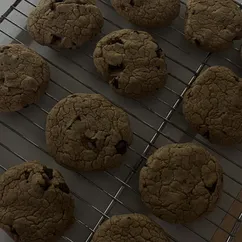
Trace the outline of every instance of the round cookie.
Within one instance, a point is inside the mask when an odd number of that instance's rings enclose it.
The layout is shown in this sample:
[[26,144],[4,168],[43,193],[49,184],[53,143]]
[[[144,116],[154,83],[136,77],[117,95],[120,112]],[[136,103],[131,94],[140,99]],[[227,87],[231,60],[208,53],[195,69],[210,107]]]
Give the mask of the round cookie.
[[165,61],[165,56],[159,46],[152,37],[152,36],[145,32],[126,29],[115,31],[107,35],[98,42],[94,54],[94,63],[97,69],[108,82],[113,89],[120,94],[135,98],[138,98],[150,94],[164,86],[167,76],[167,67]]
[[238,5],[232,0],[188,0],[187,4],[187,8],[185,20],[185,30],[184,30],[186,39],[192,43],[197,45],[198,47],[211,52],[221,51],[226,49],[230,47],[235,39],[240,39],[242,36],[242,13]]
[[29,15],[27,23],[27,27],[30,34],[34,40],[43,45],[52,46],[52,47],[74,49],[80,47],[84,43],[91,39],[99,33],[101,32],[101,29],[104,23],[103,17],[100,11],[96,5],[94,0],[42,0],[37,6],[33,12]]
[[50,153],[58,163],[70,169],[81,171],[103,170],[118,166],[121,162],[121,156],[126,153],[128,145],[130,145],[132,140],[132,132],[130,126],[128,115],[121,109],[113,105],[101,95],[97,94],[75,94],[67,97],[56,104],[50,112],[47,118],[46,131],[46,141]]
[[169,242],[168,237],[162,228],[157,224],[144,215],[138,214],[128,214],[122,215],[114,216],[107,220],[98,228],[93,237],[91,242],[121,242],[126,241],[139,242],[143,241],[148,242]]
[[241,79],[232,71],[226,67],[214,66],[209,68],[201,74],[187,91],[184,96],[183,107],[183,112],[186,119],[189,123],[198,133],[207,138],[210,142],[219,144],[228,145],[239,143],[242,143],[242,83]]
[[11,168],[0,176],[0,228],[4,230],[15,242],[41,242],[45,241],[52,242],[57,240],[63,233],[74,221],[74,202],[69,193],[71,193],[62,176],[58,171],[51,169],[37,162],[27,162]]
[[47,87],[50,77],[50,73],[49,68],[46,61],[34,51],[22,45],[16,44],[11,44],[7,45],[1,45],[0,48],[0,112],[10,112],[17,111],[37,101],[44,93]]
[[184,223],[191,222],[208,212],[213,210],[221,192],[223,177],[222,169],[215,157],[203,148],[191,143],[187,143],[185,144],[173,144],[165,146],[157,150],[148,159],[146,166],[141,169],[140,176],[140,190],[142,199],[146,206],[151,209],[154,214],[163,220],[173,223]]
[[180,0],[148,0],[150,1],[144,0],[111,0],[111,4],[118,13],[129,21],[137,25],[145,27],[162,27],[170,25],[173,20],[179,15],[180,9]]

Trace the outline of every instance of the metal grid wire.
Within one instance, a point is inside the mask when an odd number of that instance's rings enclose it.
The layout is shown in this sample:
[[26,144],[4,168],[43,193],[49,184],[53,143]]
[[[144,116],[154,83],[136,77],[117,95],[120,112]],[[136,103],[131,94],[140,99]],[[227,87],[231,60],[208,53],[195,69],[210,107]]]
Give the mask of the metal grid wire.
[[[218,156],[224,169],[224,178],[225,182],[222,197],[214,212],[191,225],[177,226],[158,221],[167,231],[171,240],[175,242],[196,242],[205,241],[210,242],[215,231],[220,230],[227,236],[227,242],[233,240],[242,220],[242,212],[238,215],[230,212],[231,203],[235,202],[242,204],[241,200],[237,196],[242,187],[242,180],[241,176],[242,166],[237,157],[241,157],[242,147],[238,146],[232,150],[212,145],[188,128],[183,118],[180,106],[184,93],[202,71],[211,65],[218,64],[226,65],[238,73],[242,70],[238,60],[239,48],[235,46],[230,51],[219,54],[205,53],[183,41],[181,45],[181,38],[184,39],[184,34],[182,29],[184,18],[185,3],[182,2],[182,11],[177,21],[171,26],[162,31],[149,31],[159,42],[166,54],[168,68],[171,72],[167,84],[163,90],[152,97],[142,100],[128,99],[112,94],[108,86],[96,73],[92,63],[92,52],[96,41],[107,33],[120,28],[136,28],[118,16],[112,8],[108,0],[98,0],[98,5],[103,11],[105,22],[103,30],[99,37],[90,44],[90,48],[85,47],[75,53],[71,51],[61,51],[47,47],[42,47],[31,40],[26,30],[26,20],[29,12],[35,7],[36,1],[24,0],[18,0],[0,17],[0,36],[5,44],[11,42],[23,44],[35,50],[48,61],[52,72],[50,86],[40,102],[13,114],[0,114],[0,152],[3,156],[0,166],[2,173],[11,166],[28,160],[37,159],[60,170],[70,186],[77,205],[76,222],[73,227],[62,239],[69,242],[90,241],[93,234],[99,225],[113,214],[141,212],[148,213],[140,202],[137,182],[140,169],[151,152],[164,144],[191,141],[201,144]],[[113,103],[122,108],[129,114],[134,132],[134,141],[127,154],[124,158],[124,163],[119,169],[98,173],[74,173],[58,166],[47,153],[44,141],[44,121],[51,107],[63,97],[77,91],[100,93]],[[220,223],[226,215],[234,220],[234,227],[231,231]],[[8,157],[9,163],[4,162],[4,157]]]

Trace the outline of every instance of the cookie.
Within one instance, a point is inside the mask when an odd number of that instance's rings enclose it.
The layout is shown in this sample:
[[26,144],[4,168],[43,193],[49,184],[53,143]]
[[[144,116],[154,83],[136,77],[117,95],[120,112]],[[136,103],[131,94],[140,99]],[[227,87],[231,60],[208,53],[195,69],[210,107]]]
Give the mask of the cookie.
[[147,27],[162,27],[170,25],[173,20],[179,15],[180,9],[180,0],[148,0],[150,1],[144,0],[111,0],[112,5],[117,12],[119,14],[125,18],[132,23],[140,26]]
[[74,221],[74,201],[70,195],[70,191],[61,174],[57,171],[46,167],[35,161],[36,162],[27,162],[11,168],[0,176],[0,228],[4,230],[15,242],[41,242],[45,241],[52,242],[56,241],[63,233]]
[[10,112],[17,111],[37,101],[44,93],[47,87],[50,77],[50,73],[49,68],[46,61],[34,51],[22,45],[16,44],[10,44],[8,45],[0,45],[0,112]]
[[154,214],[163,220],[173,223],[184,223],[191,222],[198,218],[204,214],[213,210],[221,192],[223,177],[222,169],[215,157],[203,148],[191,143],[184,144],[173,144],[162,147],[154,152],[148,159],[146,166],[141,169],[140,176],[140,191],[142,199],[146,206],[151,209]]
[[242,14],[240,9],[238,5],[232,0],[188,0],[187,4],[187,8],[185,20],[185,38],[197,46],[207,51],[213,52],[220,51],[224,50],[230,47],[235,39],[240,39],[242,36]]
[[84,43],[91,39],[99,33],[101,32],[101,29],[104,23],[103,17],[100,11],[96,5],[94,0],[42,0],[38,5],[33,12],[29,15],[27,23],[27,28],[29,32],[33,39],[42,45],[45,45],[53,47],[62,48],[74,49],[80,47]]
[[91,242],[122,242],[126,241],[139,242],[143,241],[148,242],[169,242],[168,237],[162,228],[157,224],[144,215],[138,214],[128,214],[122,215],[114,216],[107,220],[98,228],[93,237]]
[[218,144],[229,145],[238,143],[242,143],[242,126],[241,122],[242,118],[242,80],[232,71],[229,68],[220,66],[214,66],[209,68],[201,74],[187,91],[184,96],[183,105],[183,112],[186,119],[193,128],[200,134],[209,140],[210,142]]
[[117,93],[131,97],[137,98],[148,95],[164,86],[167,76],[167,68],[165,60],[165,56],[159,46],[152,37],[152,36],[145,32],[126,29],[115,31],[107,35],[98,42],[94,54],[94,63],[98,71]]
[[70,169],[77,171],[81,171],[104,170],[118,166],[121,162],[121,157],[126,153],[128,145],[130,145],[132,140],[132,132],[130,126],[128,115],[121,109],[113,105],[101,95],[97,94],[74,94],[65,98],[55,105],[47,117],[46,132],[46,141],[50,153],[58,163]]

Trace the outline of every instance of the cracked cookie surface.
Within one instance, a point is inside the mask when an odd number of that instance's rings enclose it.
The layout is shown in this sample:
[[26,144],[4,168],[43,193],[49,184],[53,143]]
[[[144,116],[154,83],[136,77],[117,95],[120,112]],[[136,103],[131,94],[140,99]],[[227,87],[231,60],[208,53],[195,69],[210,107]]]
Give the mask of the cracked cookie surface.
[[94,54],[94,63],[98,71],[116,92],[120,94],[136,98],[148,95],[154,92],[164,86],[167,76],[167,68],[165,60],[165,55],[159,46],[152,37],[152,36],[145,32],[126,29],[115,31],[107,35],[98,42]]
[[114,216],[109,219],[102,224],[97,230],[92,238],[92,242],[122,242],[126,241],[139,242],[170,242],[166,234],[162,228],[157,224],[144,215],[138,214],[126,214],[124,215],[120,215]]
[[0,176],[0,228],[4,230],[15,242],[55,242],[74,221],[74,202],[69,193],[71,193],[62,176],[58,171],[48,168],[35,161],[33,162],[27,162],[11,168]]
[[48,65],[46,61],[39,55],[34,51],[22,45],[18,44],[10,44],[8,45],[1,45],[0,48],[0,112],[10,112],[17,111],[37,101],[44,93],[47,87],[50,77],[50,73]]
[[103,170],[121,165],[121,156],[126,153],[128,147],[131,143],[132,139],[132,132],[130,126],[128,115],[121,109],[115,106],[99,94],[73,94],[62,100],[54,106],[47,117],[46,132],[46,139],[50,154],[54,157],[57,162],[62,165],[74,170],[79,171]]
[[221,167],[214,156],[213,156],[202,147],[191,143],[187,143],[183,144],[173,144],[162,147],[156,151],[148,159],[146,166],[141,169],[140,176],[140,190],[142,199],[148,208],[150,208],[155,215],[163,220],[173,223],[182,223],[191,222],[208,212],[212,211],[221,193],[223,177]]
[[187,91],[184,96],[183,105],[183,112],[186,119],[193,128],[200,134],[209,140],[210,142],[219,144],[228,145],[239,143],[242,143],[242,126],[241,122],[242,116],[242,80],[232,71],[229,68],[220,66],[214,66],[209,68],[201,74]]
[[94,0],[64,0],[60,1],[56,0],[42,0],[37,6],[33,12],[31,12],[28,18],[27,25],[28,30],[33,39],[40,43],[40,44],[59,48],[63,48],[74,49],[80,47],[84,43],[90,40],[100,32],[104,22],[103,17],[100,11],[96,5]]
[[162,27],[170,25],[173,20],[179,15],[180,9],[180,0],[148,0],[150,1],[144,0],[111,0],[111,3],[115,10],[122,16],[131,22],[137,25],[145,27]]
[[242,36],[242,13],[238,5],[232,0],[188,0],[187,5],[187,10],[185,20],[185,36],[187,40],[201,48],[207,51],[213,52],[220,51],[224,50],[230,47],[235,39],[240,39]]

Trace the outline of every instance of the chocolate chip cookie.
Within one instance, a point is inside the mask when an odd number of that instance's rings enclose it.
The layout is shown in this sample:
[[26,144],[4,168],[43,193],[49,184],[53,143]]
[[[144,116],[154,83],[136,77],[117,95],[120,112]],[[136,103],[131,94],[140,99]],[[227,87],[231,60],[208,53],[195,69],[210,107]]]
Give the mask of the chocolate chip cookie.
[[95,94],[74,94],[65,98],[55,105],[47,117],[46,132],[46,141],[50,153],[58,163],[68,168],[78,171],[104,170],[110,168],[120,165],[122,155],[126,153],[128,145],[130,145],[132,140],[132,132],[130,126],[128,115],[121,109],[113,105],[101,95]]
[[27,23],[27,27],[30,34],[34,40],[43,45],[52,46],[52,47],[74,49],[80,47],[82,44],[91,39],[95,36],[100,32],[104,22],[103,17],[100,11],[96,5],[94,0],[42,0],[37,6],[33,12],[29,15]]
[[167,76],[167,68],[165,60],[165,55],[159,46],[152,37],[152,36],[145,32],[128,29],[115,31],[107,35],[98,42],[94,54],[94,63],[97,69],[110,85],[117,93],[131,97],[137,98],[148,95],[164,86]]
[[182,223],[191,222],[208,212],[213,210],[221,192],[223,177],[222,169],[214,156],[213,156],[202,147],[191,143],[184,144],[173,144],[162,147],[156,151],[148,159],[146,166],[141,169],[140,176],[140,190],[142,199],[146,206],[151,209],[154,214],[163,220],[173,223]]
[[195,44],[199,47],[207,51],[215,52],[224,50],[230,47],[235,39],[240,39],[242,36],[242,13],[238,5],[232,0],[188,0],[187,5],[187,10],[185,20],[185,35],[186,39]]
[[121,242],[126,241],[139,242],[143,241],[148,242],[169,242],[168,237],[162,228],[157,224],[144,215],[138,214],[127,214],[123,215],[113,216],[102,224],[97,230],[92,238],[92,242]]
[[137,25],[145,27],[162,27],[170,25],[173,20],[179,15],[180,9],[180,0],[148,0],[150,1],[144,0],[111,0],[111,3],[115,10],[122,16],[131,22]]
[[183,112],[186,119],[189,123],[198,133],[207,138],[210,142],[219,144],[228,145],[239,143],[242,143],[242,126],[241,122],[242,114],[242,80],[232,71],[229,68],[220,66],[214,66],[209,68],[201,74],[187,91],[184,96],[183,107]]
[[46,167],[37,162],[27,162],[11,168],[0,176],[0,228],[4,230],[15,242],[31,242],[56,241],[74,221],[74,202],[70,195],[70,191],[61,174],[57,171]]
[[10,44],[8,45],[0,45],[0,112],[10,112],[17,111],[37,101],[44,93],[47,87],[50,77],[50,73],[48,65],[46,61],[34,51],[22,45],[16,44]]

